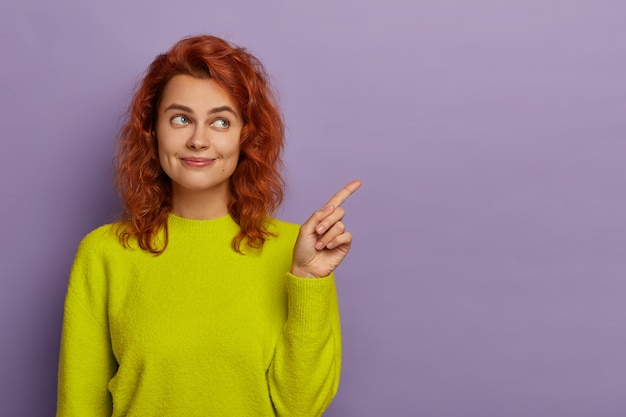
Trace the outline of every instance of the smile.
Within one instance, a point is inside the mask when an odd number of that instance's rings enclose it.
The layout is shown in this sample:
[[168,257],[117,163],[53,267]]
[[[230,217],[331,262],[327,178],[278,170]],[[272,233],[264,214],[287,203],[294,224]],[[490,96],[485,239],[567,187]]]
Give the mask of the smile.
[[214,164],[216,160],[217,159],[204,158],[191,157],[187,158],[180,158],[180,162],[181,161],[183,165],[194,168],[201,168],[209,166]]

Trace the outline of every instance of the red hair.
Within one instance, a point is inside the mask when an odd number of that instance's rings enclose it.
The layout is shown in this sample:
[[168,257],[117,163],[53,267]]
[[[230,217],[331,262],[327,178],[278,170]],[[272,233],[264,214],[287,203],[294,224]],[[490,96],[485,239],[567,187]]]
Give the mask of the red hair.
[[[229,213],[241,229],[232,242],[234,250],[241,252],[242,241],[254,248],[261,247],[270,234],[267,228],[268,217],[277,209],[283,198],[284,182],[280,171],[282,167],[281,154],[284,142],[284,127],[282,117],[269,84],[268,77],[261,62],[245,50],[216,37],[206,35],[182,39],[167,52],[156,57],[137,89],[128,110],[127,121],[120,131],[116,152],[116,187],[125,207],[124,220],[119,223],[118,235],[122,244],[127,247],[130,237],[136,238],[140,248],[159,255],[165,250],[168,240],[167,217],[172,208],[172,182],[162,169],[159,161],[156,138],[153,133],[159,104],[164,87],[173,76],[183,74],[212,79],[232,97],[242,114],[244,123],[240,140],[240,156],[238,165],[230,180],[232,199],[229,205]],[[161,229],[165,232],[163,244],[156,246],[154,238]]]

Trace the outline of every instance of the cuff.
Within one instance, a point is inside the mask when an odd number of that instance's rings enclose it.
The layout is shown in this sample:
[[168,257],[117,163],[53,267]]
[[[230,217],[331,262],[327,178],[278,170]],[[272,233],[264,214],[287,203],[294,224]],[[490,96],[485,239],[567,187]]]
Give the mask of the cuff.
[[323,278],[299,278],[287,272],[288,315],[287,324],[291,330],[295,331],[306,332],[319,331],[328,325],[330,305],[334,286],[334,275],[332,274]]

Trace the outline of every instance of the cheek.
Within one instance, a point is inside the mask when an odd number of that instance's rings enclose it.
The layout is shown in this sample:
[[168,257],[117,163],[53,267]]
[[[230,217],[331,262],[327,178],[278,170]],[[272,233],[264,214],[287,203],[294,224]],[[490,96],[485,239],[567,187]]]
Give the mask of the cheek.
[[163,161],[165,156],[166,151],[163,146],[158,140],[156,143],[157,153],[158,159],[161,161]]
[[238,160],[240,152],[240,146],[238,140],[233,140],[233,138],[229,138],[226,142],[223,143],[223,148],[222,146],[223,153],[224,155],[228,155],[229,158],[233,159]]
[[230,167],[231,175],[235,172],[237,171],[239,165],[240,155],[240,150],[238,146],[237,148],[233,148],[232,152],[231,152],[229,160],[231,161],[229,163]]
[[239,159],[241,149],[240,151],[240,148],[238,144],[233,150],[233,156],[238,159]]
[[168,148],[169,147],[157,139],[156,143],[157,153],[157,157],[159,161],[161,168],[169,175],[168,169],[171,164],[170,162],[172,154],[172,150]]
[[237,148],[236,151],[233,152],[232,158],[234,167],[233,170],[236,170],[239,165],[240,158],[241,154],[239,148]]

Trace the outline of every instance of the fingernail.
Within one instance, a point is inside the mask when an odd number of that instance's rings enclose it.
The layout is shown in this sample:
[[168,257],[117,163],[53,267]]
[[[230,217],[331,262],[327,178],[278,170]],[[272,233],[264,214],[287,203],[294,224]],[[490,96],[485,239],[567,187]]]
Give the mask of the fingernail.
[[324,212],[327,212],[332,210],[335,207],[332,205],[330,205],[325,207],[321,210]]
[[323,225],[319,225],[316,230],[318,234],[322,234],[324,231],[324,227]]
[[329,249],[332,249],[330,248],[334,247],[334,245],[332,241],[330,242],[325,246]]
[[324,246],[323,242],[319,241],[315,244],[315,248],[318,250],[322,250],[324,247]]

